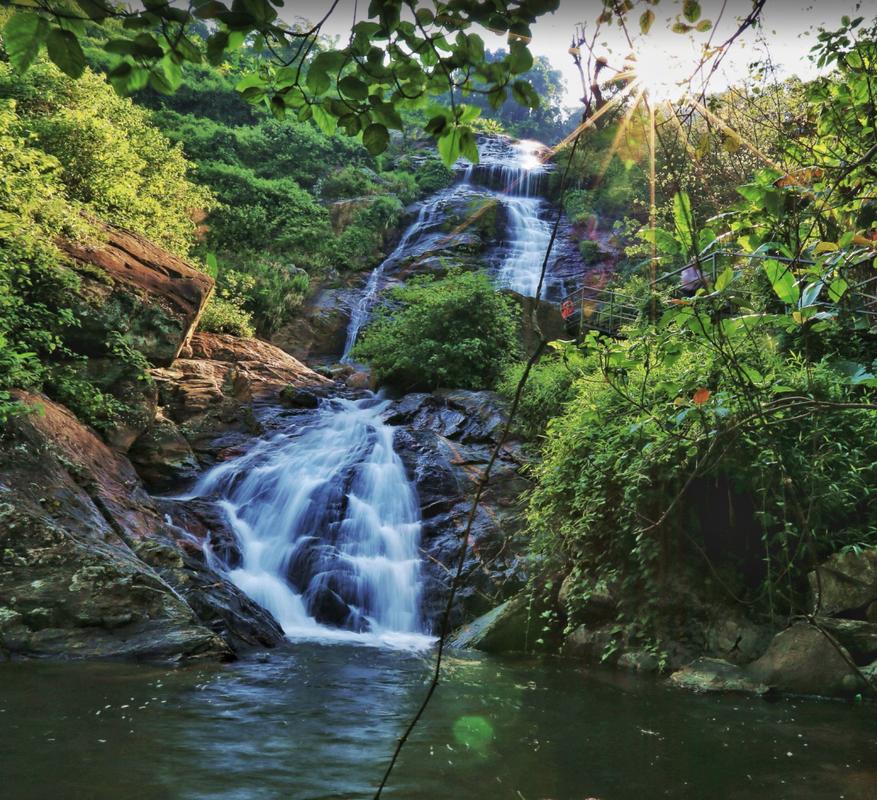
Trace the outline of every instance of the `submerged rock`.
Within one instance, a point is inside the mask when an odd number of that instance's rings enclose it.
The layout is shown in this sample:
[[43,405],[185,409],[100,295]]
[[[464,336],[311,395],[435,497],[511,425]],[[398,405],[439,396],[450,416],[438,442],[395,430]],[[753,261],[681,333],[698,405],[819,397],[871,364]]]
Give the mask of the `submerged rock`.
[[720,659],[710,658],[699,658],[687,666],[675,672],[670,676],[669,681],[674,686],[699,693],[732,692],[752,693],[762,695],[769,691],[768,687],[749,676],[743,668]]

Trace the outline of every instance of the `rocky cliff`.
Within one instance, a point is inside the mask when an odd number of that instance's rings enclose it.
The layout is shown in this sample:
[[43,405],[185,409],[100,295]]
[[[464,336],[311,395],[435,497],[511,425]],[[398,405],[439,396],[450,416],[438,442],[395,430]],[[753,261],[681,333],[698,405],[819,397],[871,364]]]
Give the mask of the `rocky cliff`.
[[[82,279],[81,307],[86,323],[76,345],[90,358],[90,368],[105,371],[114,392],[128,403],[128,411],[102,438],[63,407],[45,397],[19,391],[14,395],[28,410],[11,421],[0,435],[0,656],[121,657],[183,661],[198,658],[228,658],[243,647],[273,645],[283,637],[279,625],[226,579],[204,544],[208,532],[222,527],[209,511],[151,497],[144,488],[142,476],[155,488],[168,488],[216,460],[257,432],[253,405],[277,401],[282,391],[323,392],[329,382],[279,349],[260,341],[192,333],[213,286],[209,277],[138,236],[119,229],[106,228],[106,243],[100,246],[63,245]],[[155,368],[135,375],[117,365],[108,339],[120,331],[127,345]]]

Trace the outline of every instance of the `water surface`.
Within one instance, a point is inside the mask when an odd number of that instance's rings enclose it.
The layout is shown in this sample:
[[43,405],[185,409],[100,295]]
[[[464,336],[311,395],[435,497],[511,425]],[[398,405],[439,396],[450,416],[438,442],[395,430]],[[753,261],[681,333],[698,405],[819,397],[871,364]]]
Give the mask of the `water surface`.
[[[173,670],[124,664],[13,663],[0,665],[0,771],[7,800],[118,800],[234,800],[370,798],[396,737],[422,695],[429,672],[427,654],[345,644],[301,643],[230,665]],[[645,680],[585,669],[563,661],[511,660],[456,654],[449,659],[446,679],[405,752],[386,797],[470,800],[643,800],[656,797],[739,800],[873,800],[877,795],[877,708],[822,701],[765,701],[741,697],[698,697]]]

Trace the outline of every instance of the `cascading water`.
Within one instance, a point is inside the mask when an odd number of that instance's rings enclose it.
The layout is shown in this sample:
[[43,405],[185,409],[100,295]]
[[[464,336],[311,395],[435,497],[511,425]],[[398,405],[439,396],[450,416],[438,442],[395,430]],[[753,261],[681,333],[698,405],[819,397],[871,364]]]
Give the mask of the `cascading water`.
[[372,272],[361,293],[351,307],[351,315],[347,330],[345,345],[341,358],[341,363],[349,363],[350,354],[360,331],[368,319],[370,310],[381,287],[381,280],[385,272],[400,261],[408,252],[412,239],[432,222],[440,207],[443,198],[440,194],[422,205],[415,220],[406,230],[397,245],[387,258]]
[[[402,263],[413,260],[430,247],[448,239],[448,232],[440,229],[443,212],[453,203],[469,197],[490,196],[500,201],[506,212],[507,224],[501,253],[484,253],[484,265],[494,273],[499,285],[528,296],[535,296],[543,261],[553,226],[547,218],[548,205],[543,196],[551,167],[543,162],[544,146],[534,141],[524,140],[515,142],[504,137],[484,137],[479,143],[479,165],[461,162],[458,166],[458,180],[455,185],[437,193],[423,203],[414,222],[407,228],[394,250],[372,273],[351,307],[351,314],[341,361],[348,364],[352,349],[388,276]],[[546,290],[552,286],[550,277],[553,259],[549,266]]]
[[[393,445],[393,429],[380,418],[389,402],[376,395],[356,400],[326,399],[304,424],[261,441],[245,455],[212,468],[197,484],[195,495],[213,498],[222,508],[237,539],[241,558],[227,570],[231,581],[273,614],[289,637],[350,639],[420,647],[431,641],[422,631],[419,609],[419,513],[417,498]],[[547,205],[542,197],[547,169],[538,157],[538,144],[490,137],[480,143],[481,164],[461,168],[459,181],[426,200],[394,250],[372,273],[352,307],[342,360],[346,362],[376,299],[396,267],[442,248],[455,233],[448,233],[444,212],[485,196],[498,199],[506,209],[506,234],[498,252],[484,253],[484,264],[496,274],[498,282],[523,294],[535,295],[551,225],[542,218]]]
[[393,449],[393,429],[380,419],[389,402],[377,395],[358,400],[336,399],[324,401],[308,425],[261,441],[245,455],[216,466],[202,477],[193,493],[215,499],[225,513],[240,547],[240,562],[227,572],[232,582],[273,614],[289,637],[354,639],[405,646],[423,646],[431,640],[422,633],[419,609],[419,507],[401,460]]
[[550,238],[552,225],[546,218],[547,204],[541,195],[544,190],[548,169],[539,154],[545,149],[539,142],[521,141],[511,144],[501,139],[489,139],[481,149],[481,163],[476,170],[476,180],[480,177],[487,185],[498,189],[507,214],[506,248],[497,273],[498,284],[527,296],[535,296],[538,289],[541,269]]

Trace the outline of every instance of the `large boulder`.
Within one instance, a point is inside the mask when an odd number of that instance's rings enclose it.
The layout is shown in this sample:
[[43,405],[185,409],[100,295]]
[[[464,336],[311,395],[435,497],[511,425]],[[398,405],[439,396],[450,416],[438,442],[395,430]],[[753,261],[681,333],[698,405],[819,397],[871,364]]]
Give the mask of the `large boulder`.
[[834,554],[808,575],[813,598],[813,605],[816,613],[826,615],[857,613],[864,617],[869,605],[877,601],[877,546]]
[[213,279],[134,232],[105,225],[102,231],[104,241],[98,245],[62,241],[60,246],[81,278],[79,313],[80,325],[77,329],[75,347],[87,356],[102,356],[108,354],[108,343],[113,335],[122,335],[127,346],[140,353],[155,367],[170,366],[194,330],[213,288]]
[[504,652],[523,652],[533,649],[534,640],[538,637],[538,621],[530,619],[530,599],[522,593],[505,602],[454,632],[448,643],[451,647],[497,653]]
[[244,444],[248,438],[263,431],[253,406],[273,404],[283,405],[288,397],[308,394],[314,398],[324,395],[334,384],[331,380],[315,372],[281,349],[264,341],[219,334],[196,333],[180,357],[170,367],[153,369],[150,374],[158,389],[159,412],[153,423],[132,446],[132,458],[152,488],[161,489],[170,481],[182,480],[194,474],[193,459],[202,467],[214,463],[221,451]]
[[[474,496],[506,421],[505,402],[491,392],[439,391],[405,396],[388,408],[384,420],[397,427],[393,443],[412,479],[419,498],[422,520],[421,548],[423,552],[423,610],[425,618],[434,625],[444,608]],[[465,578],[456,595],[451,621],[454,626],[499,604],[521,589],[525,582],[522,499],[528,485],[522,473],[528,460],[519,442],[508,441],[493,466],[491,477],[482,497],[470,531],[464,569]]]
[[831,695],[846,695],[862,689],[861,678],[850,664],[851,656],[842,644],[833,641],[815,626],[803,621],[793,625],[775,636],[765,654],[747,668],[747,674],[756,681],[777,690],[794,694]]
[[0,652],[16,656],[129,657],[182,661],[198,658],[229,658],[237,648],[250,644],[271,645],[283,636],[273,619],[210,567],[200,538],[170,521],[143,489],[129,460],[109,447],[65,409],[41,396],[15,391],[14,397],[33,411],[8,423],[0,445]]

